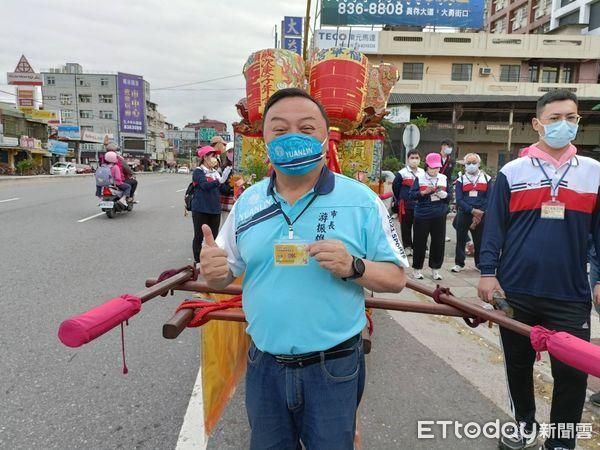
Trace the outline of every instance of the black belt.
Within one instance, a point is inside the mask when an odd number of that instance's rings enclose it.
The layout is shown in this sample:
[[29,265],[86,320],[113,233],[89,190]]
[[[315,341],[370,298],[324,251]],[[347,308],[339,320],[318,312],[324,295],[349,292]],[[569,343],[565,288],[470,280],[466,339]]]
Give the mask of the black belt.
[[304,367],[321,361],[321,352],[324,356],[324,360],[332,360],[350,355],[353,351],[352,347],[360,340],[360,333],[329,349],[319,352],[314,352],[297,355],[273,355],[273,356],[277,362],[288,367]]

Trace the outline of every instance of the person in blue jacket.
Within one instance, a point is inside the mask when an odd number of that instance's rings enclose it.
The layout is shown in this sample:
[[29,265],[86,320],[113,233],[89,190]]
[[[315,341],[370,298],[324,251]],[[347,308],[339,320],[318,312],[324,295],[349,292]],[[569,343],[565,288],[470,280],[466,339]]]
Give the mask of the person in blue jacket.
[[425,258],[428,237],[431,237],[429,260],[429,265],[432,270],[432,278],[437,281],[442,279],[439,270],[442,266],[444,259],[445,245],[446,219],[448,212],[449,195],[447,191],[448,187],[447,177],[439,172],[442,167],[441,155],[437,153],[429,153],[426,158],[426,170],[417,176],[409,193],[409,198],[415,202],[413,249],[413,278],[418,279],[423,279],[422,270]]
[[[481,278],[478,289],[479,298],[491,303],[495,292],[503,292],[516,320],[532,326],[540,325],[550,330],[566,332],[586,341],[590,341],[592,295],[596,303],[600,303],[600,284],[596,283],[592,294],[587,274],[588,238],[591,233],[596,252],[600,252],[600,162],[578,154],[577,148],[571,143],[576,137],[580,118],[577,97],[570,91],[554,90],[541,97],[537,102],[536,117],[531,120],[540,140],[526,149],[527,156],[516,159],[503,166],[496,177],[487,210],[480,259]],[[513,436],[501,436],[500,449],[538,448],[533,369],[536,355],[529,338],[500,326],[511,406],[518,429]],[[554,383],[549,423],[561,425],[569,432],[580,422],[586,397],[587,374],[551,356],[551,366]],[[546,437],[543,450],[576,449],[575,432],[553,433]]]
[[401,169],[395,176],[392,187],[398,218],[401,228],[402,243],[406,253],[410,257],[413,253],[413,239],[414,207],[414,201],[410,200],[409,195],[410,190],[417,176],[424,174],[424,170],[419,168],[420,160],[420,156],[418,150],[411,150],[406,154],[407,166]]
[[464,156],[465,173],[461,173],[457,179],[455,185],[456,204],[458,208],[456,219],[456,228],[457,234],[455,258],[455,265],[451,270],[456,273],[463,271],[465,264],[465,252],[469,231],[473,239],[475,266],[479,268],[479,255],[483,230],[484,215],[487,207],[488,197],[491,187],[491,177],[480,169],[481,158],[475,153],[470,153]]
[[194,259],[197,264],[200,260],[200,252],[203,240],[202,225],[207,224],[211,229],[214,236],[217,236],[219,230],[221,213],[221,205],[220,200],[222,179],[220,174],[217,169],[219,165],[216,155],[220,152],[211,146],[204,146],[197,149],[198,162],[199,166],[194,169],[192,176],[192,182],[194,186],[194,192],[191,204],[192,215],[194,230],[194,234],[192,247]]

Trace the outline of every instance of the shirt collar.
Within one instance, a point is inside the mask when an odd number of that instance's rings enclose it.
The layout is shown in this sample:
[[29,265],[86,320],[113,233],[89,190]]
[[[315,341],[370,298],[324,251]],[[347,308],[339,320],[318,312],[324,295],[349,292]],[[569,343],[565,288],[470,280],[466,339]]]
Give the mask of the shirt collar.
[[543,161],[556,168],[559,168],[567,163],[571,162],[571,164],[576,165],[579,163],[576,157],[577,149],[574,145],[570,144],[567,150],[559,160],[554,159],[553,157],[539,148],[537,146],[533,145],[529,147],[527,155],[533,159],[537,159]]
[[[321,171],[319,178],[314,186],[313,191],[318,193],[320,195],[325,195],[330,193],[333,191],[335,184],[335,174],[329,170],[325,165]],[[275,184],[276,172],[274,171],[272,172],[267,190],[268,195],[273,195],[275,191]]]

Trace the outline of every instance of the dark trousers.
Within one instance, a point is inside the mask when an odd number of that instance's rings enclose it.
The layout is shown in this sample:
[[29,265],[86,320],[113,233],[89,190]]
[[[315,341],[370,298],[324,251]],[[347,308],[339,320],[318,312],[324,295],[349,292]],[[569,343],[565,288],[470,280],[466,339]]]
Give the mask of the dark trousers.
[[137,180],[132,178],[127,178],[129,179],[124,180],[125,183],[130,185],[131,186],[130,197],[134,197],[135,192],[137,188],[138,182]]
[[404,214],[402,216],[400,224],[401,228],[401,233],[402,243],[404,248],[413,248],[413,237],[414,209],[406,209]]
[[197,212],[192,212],[192,215],[194,230],[193,244],[192,244],[194,259],[197,264],[200,260],[200,255],[203,239],[202,225],[207,224],[211,229],[213,236],[216,238],[218,234],[220,223],[220,214],[208,214]]
[[441,268],[444,261],[446,225],[446,214],[440,217],[429,219],[425,219],[415,218],[413,228],[414,232],[413,249],[413,268],[419,270],[423,268],[424,263],[428,237],[431,236],[431,241],[429,257],[429,267],[436,270]]
[[[535,353],[528,338],[500,326],[500,331],[505,360],[509,391],[509,400],[517,422],[526,422],[526,428],[532,427],[535,422],[535,414],[536,410],[534,393],[533,372]],[[550,330],[565,331],[586,341],[590,341],[590,320],[591,302],[580,303],[523,296],[515,297],[507,294],[508,303],[513,307],[516,320],[531,325],[541,325]],[[551,368],[554,381],[550,419],[555,428],[560,424],[573,424],[573,430],[580,420],[586,396],[587,374],[565,364],[551,356]],[[575,438],[561,438],[555,431],[555,435],[546,441],[546,448],[575,448]]]
[[469,231],[471,234],[474,246],[474,257],[476,267],[479,267],[479,256],[481,243],[483,232],[484,218],[481,222],[474,230],[470,229],[473,217],[470,213],[459,210],[456,217],[455,227],[457,235],[455,259],[455,264],[464,267],[465,263],[465,249],[469,239]]

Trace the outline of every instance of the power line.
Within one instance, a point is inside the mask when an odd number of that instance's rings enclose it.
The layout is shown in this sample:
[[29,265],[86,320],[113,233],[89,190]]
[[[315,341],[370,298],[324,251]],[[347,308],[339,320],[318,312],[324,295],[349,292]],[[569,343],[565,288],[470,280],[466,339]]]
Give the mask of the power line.
[[[0,92],[6,94],[16,97],[18,97],[18,95],[14,93],[2,90],[0,90]],[[41,104],[43,104],[43,101],[38,100],[34,99],[32,100],[35,102]]]
[[176,92],[177,91],[233,91],[244,90],[247,88],[203,88],[195,89],[191,88],[193,89],[168,89],[168,91]]
[[159,90],[168,90],[176,88],[185,87],[200,84],[232,78],[238,77],[243,75],[239,72],[238,74],[220,77],[212,79],[205,80],[194,82],[177,85],[170,86],[157,88],[152,88],[150,89],[154,91]]

